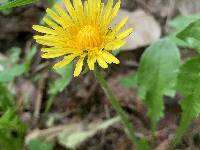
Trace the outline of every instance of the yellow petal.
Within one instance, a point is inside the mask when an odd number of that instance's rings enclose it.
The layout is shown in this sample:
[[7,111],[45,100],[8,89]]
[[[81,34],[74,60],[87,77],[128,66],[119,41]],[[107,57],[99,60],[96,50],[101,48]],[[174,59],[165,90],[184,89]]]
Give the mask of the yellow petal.
[[66,7],[68,12],[73,19],[76,19],[76,14],[74,8],[71,3],[70,0],[64,0],[65,7]]
[[76,65],[74,73],[74,77],[75,77],[79,76],[82,70],[84,58],[86,57],[81,57],[78,61]]
[[122,40],[115,40],[109,43],[105,46],[105,50],[117,50],[123,46],[125,43],[126,45],[126,41]]
[[37,42],[44,45],[51,46],[64,47],[68,46],[68,42],[64,41],[62,41],[64,40],[59,38],[59,37],[51,35],[47,35],[41,36],[36,35],[35,37],[34,35],[34,40],[35,38]]
[[106,20],[110,14],[112,9],[113,4],[113,0],[108,0],[106,7],[104,12],[103,21],[107,21]]
[[108,66],[105,60],[100,56],[98,56],[97,59],[98,64],[103,68],[108,68]]
[[53,67],[55,69],[61,68],[70,63],[76,56],[77,55],[72,54],[71,55],[65,56],[63,60],[55,64]]
[[111,64],[112,63],[119,64],[120,62],[117,58],[110,53],[105,51],[103,53],[102,51],[102,56],[107,63]]
[[128,20],[128,16],[126,17],[114,28],[113,27],[113,31],[112,32],[116,33],[120,31],[120,29],[122,29],[127,22]]
[[79,13],[83,13],[83,6],[81,0],[74,0],[74,7],[78,14]]
[[94,70],[94,65],[96,61],[96,56],[88,56],[87,62],[88,64],[88,66],[90,70]]
[[117,35],[117,39],[123,39],[130,35],[133,31],[133,29],[131,28],[128,29],[122,32]]
[[61,17],[57,15],[54,11],[48,8],[47,7],[46,13],[47,11],[48,17],[49,15],[52,19],[53,20],[62,26],[64,26],[64,23]]
[[120,8],[121,2],[121,0],[118,0],[118,1],[114,7],[113,9],[110,17],[111,17],[110,20],[112,20],[117,14]]
[[38,25],[33,25],[33,27],[32,28],[37,31],[43,33],[55,35],[57,35],[57,32],[56,34],[55,30],[42,26]]
[[111,11],[110,13],[109,11],[109,15],[105,18],[104,19],[102,24],[104,29],[104,31],[108,32],[107,31],[106,28],[107,28],[113,19],[117,14],[121,4],[121,0],[118,0],[118,1],[114,7]]
[[64,11],[60,6],[61,5],[56,4],[55,7],[56,10],[61,17],[64,23],[63,27],[65,27],[65,28],[69,25],[73,24],[73,22],[67,13],[67,12]]
[[58,28],[59,26],[51,20],[46,17],[44,17],[43,20],[48,26],[54,29]]

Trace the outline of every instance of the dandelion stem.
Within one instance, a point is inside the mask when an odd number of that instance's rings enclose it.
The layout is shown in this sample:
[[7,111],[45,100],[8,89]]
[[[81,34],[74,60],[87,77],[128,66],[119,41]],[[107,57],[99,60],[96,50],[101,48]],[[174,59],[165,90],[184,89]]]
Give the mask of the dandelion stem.
[[135,135],[135,131],[133,125],[130,123],[127,115],[121,106],[118,100],[111,90],[103,76],[100,72],[98,68],[96,66],[94,72],[96,78],[99,82],[101,86],[105,92],[110,102],[120,118],[120,119],[123,124],[125,128],[125,130],[129,137],[132,142],[133,143],[134,143],[137,148],[137,139]]

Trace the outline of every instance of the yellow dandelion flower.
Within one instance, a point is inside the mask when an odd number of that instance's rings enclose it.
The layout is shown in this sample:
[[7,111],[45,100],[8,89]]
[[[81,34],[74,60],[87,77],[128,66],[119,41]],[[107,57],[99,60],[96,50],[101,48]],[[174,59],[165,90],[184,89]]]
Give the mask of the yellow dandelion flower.
[[131,28],[126,30],[122,32],[120,30],[124,27],[129,17],[124,18],[119,24],[111,28],[110,25],[114,17],[116,16],[121,4],[121,0],[120,0],[114,5],[112,0],[108,0],[107,4],[104,8],[104,3],[101,2],[101,0],[85,0],[83,5],[82,0],[73,0],[72,4],[70,0],[63,0],[66,8],[66,10],[59,5],[55,5],[55,9],[46,9],[47,14],[42,20],[49,26],[47,27],[38,25],[34,25],[33,29],[39,32],[43,33],[43,35],[37,35],[33,37],[38,43],[47,46],[41,50],[43,53],[41,58],[51,58],[62,57],[64,59],[54,65],[54,69],[60,68],[68,64],[75,59],[78,59],[75,67],[74,76],[78,76],[81,72],[84,64],[84,60],[87,61],[88,66],[90,70],[94,70],[94,67],[96,62],[103,68],[107,68],[109,64],[113,63],[118,64],[120,63],[118,59],[110,53],[112,50],[116,50],[123,46],[126,43],[125,38],[132,32]]

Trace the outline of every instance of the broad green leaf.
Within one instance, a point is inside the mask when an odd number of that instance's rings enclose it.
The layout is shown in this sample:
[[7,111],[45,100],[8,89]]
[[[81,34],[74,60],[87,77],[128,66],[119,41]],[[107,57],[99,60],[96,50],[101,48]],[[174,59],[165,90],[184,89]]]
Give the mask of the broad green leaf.
[[31,140],[28,144],[28,150],[53,150],[53,144],[51,143],[45,143],[37,139],[35,139]]
[[11,81],[16,77],[21,75],[25,72],[25,68],[23,64],[21,65],[16,65],[11,68],[6,68],[2,71],[0,71],[0,82],[7,82]]
[[185,64],[184,64],[181,66],[178,78],[178,83],[177,88],[180,93],[184,95],[184,100],[182,100],[180,104],[181,104],[182,112],[181,118],[180,125],[177,130],[176,141],[175,139],[175,144],[179,143],[182,137],[186,131],[190,124],[193,119],[199,116],[200,112],[200,57],[199,57],[188,60]]
[[23,142],[26,130],[26,126],[25,125],[19,118],[16,114],[16,112],[14,108],[9,108],[3,115],[0,119],[0,148],[4,150],[21,150],[23,145]]
[[29,4],[34,2],[36,0],[13,0],[10,2],[8,2],[0,5],[0,10],[7,9],[15,7]]
[[179,51],[175,44],[171,41],[169,39],[165,38],[160,40],[152,45],[148,48],[145,51],[141,59],[137,76],[139,91],[139,93],[143,93],[144,102],[148,108],[148,117],[150,118],[152,126],[152,129],[155,129],[157,123],[163,115],[163,111],[164,107],[163,102],[163,95],[175,93],[175,88],[177,80],[177,73],[179,68],[180,60]]
[[200,51],[200,19],[196,20],[198,21],[193,22],[190,24],[184,29],[177,34],[177,37],[193,46],[195,48],[196,48],[199,53]]
[[179,16],[168,22],[168,24],[169,26],[174,28],[178,30],[185,28],[187,26],[191,23],[199,19],[200,19],[200,14],[198,14],[200,13],[188,16]]

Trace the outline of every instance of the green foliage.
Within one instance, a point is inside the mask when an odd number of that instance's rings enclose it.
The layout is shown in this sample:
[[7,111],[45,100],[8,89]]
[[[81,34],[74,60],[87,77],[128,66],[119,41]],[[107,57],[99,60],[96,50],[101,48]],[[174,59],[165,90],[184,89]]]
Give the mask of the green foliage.
[[33,60],[33,58],[35,55],[37,51],[37,47],[35,46],[31,47],[31,48],[28,53],[26,57],[25,58],[24,66],[26,74],[28,71],[29,71]]
[[11,8],[25,5],[29,4],[34,2],[36,0],[13,0],[10,2],[8,2],[0,5],[0,10],[8,9]]
[[53,150],[53,144],[51,143],[47,143],[41,142],[41,141],[37,139],[35,139],[31,140],[28,144],[28,150]]
[[139,91],[139,93],[143,93],[144,102],[148,108],[148,115],[151,121],[152,127],[152,129],[155,129],[157,123],[163,115],[163,111],[164,107],[163,102],[163,98],[162,100],[163,95],[169,95],[173,96],[175,93],[175,87],[177,79],[177,74],[179,66],[180,60],[179,52],[175,44],[168,39],[166,38],[167,39],[162,39],[155,43],[153,45],[146,49],[141,59],[137,76]]
[[7,82],[11,81],[16,77],[22,75],[25,71],[24,65],[16,65],[11,68],[5,68],[5,70],[1,71],[0,74],[0,82]]
[[30,50],[26,57],[25,56],[25,60],[23,64],[17,64],[19,60],[21,52],[21,49],[17,47],[15,47],[11,48],[8,52],[8,58],[0,62],[0,66],[1,64],[3,68],[0,72],[0,82],[9,82],[13,80],[17,77],[23,75],[23,74],[28,72],[30,68],[32,61],[33,58],[37,50],[35,45]]
[[185,64],[184,63],[181,67],[178,78],[178,82],[177,89],[183,94],[184,98],[185,99],[181,101],[182,114],[181,118],[180,125],[177,130],[177,136],[176,134],[175,144],[179,143],[182,137],[186,131],[190,124],[193,119],[199,116],[200,112],[200,64],[200,57],[199,57],[188,60]]
[[0,119],[0,147],[1,149],[10,150],[21,150],[23,145],[23,141],[26,129],[26,126],[21,121],[16,114],[16,113],[15,109],[11,108],[9,108],[2,116]]
[[199,18],[200,20],[200,14],[193,14],[195,15],[185,16],[181,16],[177,17],[174,19],[170,21],[169,21],[168,25],[171,27],[176,29],[177,31],[172,33],[168,36],[175,44],[181,47],[188,48],[192,48],[197,49],[195,48],[199,49],[199,45],[195,39],[191,39],[191,38],[186,41],[182,41],[182,40],[176,37],[178,33],[186,27],[193,22],[198,20]]
[[74,65],[71,64],[67,65],[64,67],[60,69],[55,70],[55,72],[61,77],[59,78],[50,84],[49,93],[50,94],[54,95],[61,92],[65,89],[68,84],[69,86],[69,84],[72,79],[73,66]]
[[134,71],[133,73],[131,73],[120,81],[123,86],[129,88],[136,88],[137,86],[137,75]]
[[13,107],[14,103],[14,100],[12,95],[5,85],[1,83],[0,84],[0,111],[1,111],[5,112],[9,107]]
[[148,143],[145,139],[140,139],[139,141],[138,139],[137,150],[151,150],[151,149]]
[[196,48],[199,53],[200,53],[200,19],[197,19],[199,20],[193,22],[190,24],[183,30],[179,33],[178,33],[177,37],[186,42],[191,43],[192,43],[193,47]]
[[54,99],[56,95],[64,90],[69,84],[72,79],[73,71],[73,66],[74,65],[70,64],[62,68],[54,71],[56,71],[56,73],[61,77],[51,83],[49,87],[48,94],[49,94],[49,98],[46,105],[45,112],[45,113],[49,112],[50,109],[53,103]]
[[193,14],[195,15],[185,16],[179,16],[174,19],[170,21],[169,22],[168,24],[169,26],[174,28],[178,30],[184,29],[186,27],[191,23],[199,19],[200,19],[200,14]]

